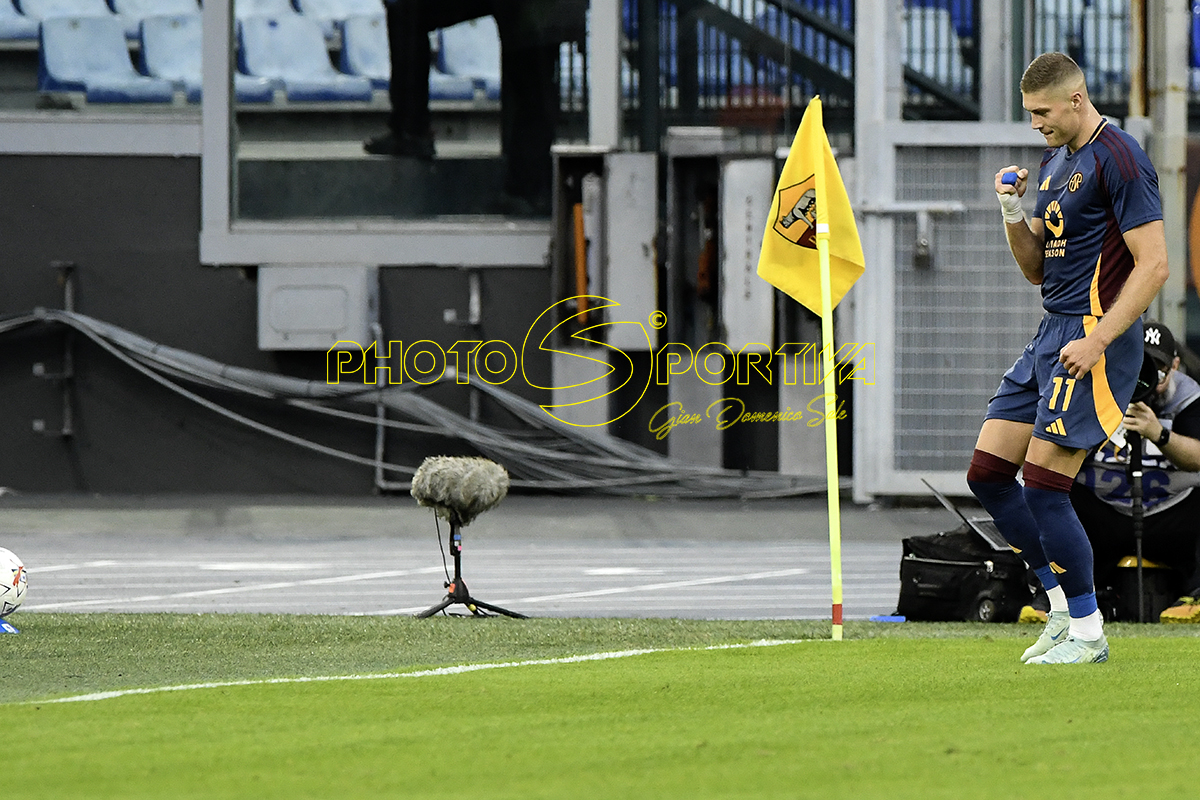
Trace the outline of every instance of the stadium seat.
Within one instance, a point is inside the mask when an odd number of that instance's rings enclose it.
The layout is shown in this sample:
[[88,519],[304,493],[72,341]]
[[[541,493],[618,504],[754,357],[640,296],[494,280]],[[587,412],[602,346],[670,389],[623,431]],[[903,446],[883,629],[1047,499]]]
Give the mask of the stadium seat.
[[53,17],[42,20],[39,47],[39,88],[43,91],[84,91],[87,101],[99,103],[170,102],[174,100],[174,89],[169,81],[137,74],[131,62],[122,23],[112,14],[107,17]]
[[[168,16],[149,16],[142,20],[139,30],[140,53],[145,72],[153,77],[169,80],[185,91],[189,102],[199,102],[202,94],[202,20],[198,13]],[[248,76],[235,71],[233,75],[235,96],[240,103],[270,103],[274,97],[274,84],[268,79]]]
[[[945,9],[949,12],[956,32],[960,38],[970,38],[975,36],[974,8],[974,0],[906,0],[906,5],[910,8],[917,7]],[[842,14],[848,13],[843,9]],[[844,19],[849,20],[848,15]]]
[[1191,24],[1190,49],[1190,67],[1194,69],[1200,68],[1200,0],[1193,0],[1191,8],[1192,17]]
[[381,0],[296,0],[295,5],[301,14],[318,22],[321,26],[326,38],[331,38],[343,21],[353,16],[373,16],[381,14],[385,11]]
[[1128,53],[1125,33],[1127,22],[1127,6],[1124,0],[1093,0],[1082,10],[1082,21],[1083,60],[1080,65],[1084,71],[1089,90],[1098,93],[1110,86],[1119,88],[1125,84],[1127,76],[1127,59]]
[[[342,22],[342,43],[339,66],[342,72],[367,78],[376,89],[386,89],[390,82],[390,62],[385,18],[381,14],[366,16],[351,16]],[[475,82],[468,78],[446,75],[431,66],[429,77],[430,98],[440,100],[470,100],[475,98]]]
[[319,25],[310,19],[294,14],[289,17],[247,17],[238,22],[238,38],[240,46],[239,65],[244,73],[277,81],[282,84],[289,101],[369,101],[372,97],[371,83],[367,78],[342,74],[333,68]]
[[56,17],[114,17],[105,0],[16,0],[17,7],[24,16],[40,20]]
[[291,0],[234,0],[234,14],[237,19],[259,16],[277,18],[296,14]]
[[488,15],[439,30],[437,67],[440,71],[450,75],[470,78],[483,85],[487,99],[499,100],[501,75],[500,64],[500,41],[497,27],[493,18]]
[[1058,51],[1070,54],[1079,52],[1081,44],[1081,23],[1085,0],[1060,0],[1051,6],[1044,5],[1036,11],[1033,18],[1035,43],[1033,48],[1038,52]]
[[122,20],[125,25],[126,35],[131,38],[136,38],[139,34],[139,25],[142,19],[153,16],[172,16],[199,13],[200,8],[196,0],[109,0],[112,9]]
[[0,41],[36,40],[38,36],[39,24],[37,19],[28,17],[18,11],[12,0],[0,0]]
[[1193,0],[1191,8],[1192,14],[1190,45],[1190,85],[1192,93],[1200,91],[1200,0]]
[[901,40],[902,60],[907,65],[958,93],[967,94],[972,91],[973,75],[963,61],[958,35],[953,25],[950,12],[944,8],[924,7],[914,7],[906,10],[906,31]]

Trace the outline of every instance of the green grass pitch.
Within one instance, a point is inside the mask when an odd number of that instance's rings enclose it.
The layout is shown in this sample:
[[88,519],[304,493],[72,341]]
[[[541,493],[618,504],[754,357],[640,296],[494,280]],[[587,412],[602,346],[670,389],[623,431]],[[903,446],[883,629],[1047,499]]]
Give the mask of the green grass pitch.
[[[1195,756],[1185,743],[1200,709],[1199,643],[1190,626],[1108,626],[1113,659],[1105,665],[1027,668],[1016,659],[1036,631],[1032,626],[850,623],[843,642],[828,642],[828,623],[779,621],[374,619],[341,617],[17,614],[21,635],[0,637],[5,679],[0,690],[8,732],[4,771],[24,798],[386,798],[879,798],[1190,798],[1194,792]],[[86,702],[50,703],[53,698],[119,689],[311,676],[405,673],[440,665],[522,661],[628,649],[658,649],[651,653],[608,660],[518,666],[415,677],[239,685],[123,696]],[[704,648],[762,639],[809,639],[798,643],[731,649]]]

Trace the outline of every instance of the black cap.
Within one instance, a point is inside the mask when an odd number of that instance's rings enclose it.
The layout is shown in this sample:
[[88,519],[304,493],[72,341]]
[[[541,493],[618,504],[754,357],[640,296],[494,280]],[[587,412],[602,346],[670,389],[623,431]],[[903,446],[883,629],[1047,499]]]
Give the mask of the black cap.
[[1177,355],[1175,340],[1170,330],[1160,322],[1151,321],[1144,324],[1144,351],[1155,363],[1159,367],[1169,366],[1174,360]]

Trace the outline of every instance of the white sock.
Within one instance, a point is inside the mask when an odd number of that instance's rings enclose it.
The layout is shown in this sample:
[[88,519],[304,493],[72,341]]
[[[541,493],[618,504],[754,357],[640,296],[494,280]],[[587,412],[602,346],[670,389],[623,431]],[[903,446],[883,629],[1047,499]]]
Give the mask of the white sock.
[[1065,594],[1061,586],[1055,586],[1054,588],[1046,590],[1050,603],[1051,611],[1056,612],[1068,612],[1068,606]]
[[1102,618],[1100,612],[1097,610],[1082,618],[1071,617],[1069,632],[1072,637],[1088,641],[1097,641],[1103,636]]

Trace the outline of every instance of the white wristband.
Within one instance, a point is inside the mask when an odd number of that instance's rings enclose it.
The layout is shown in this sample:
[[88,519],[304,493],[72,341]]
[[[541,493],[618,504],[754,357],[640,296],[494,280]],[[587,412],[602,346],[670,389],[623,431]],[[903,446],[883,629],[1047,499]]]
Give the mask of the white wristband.
[[1008,224],[1018,223],[1025,221],[1025,216],[1020,197],[1014,193],[999,193],[998,191],[997,196],[1000,203],[1004,220]]

